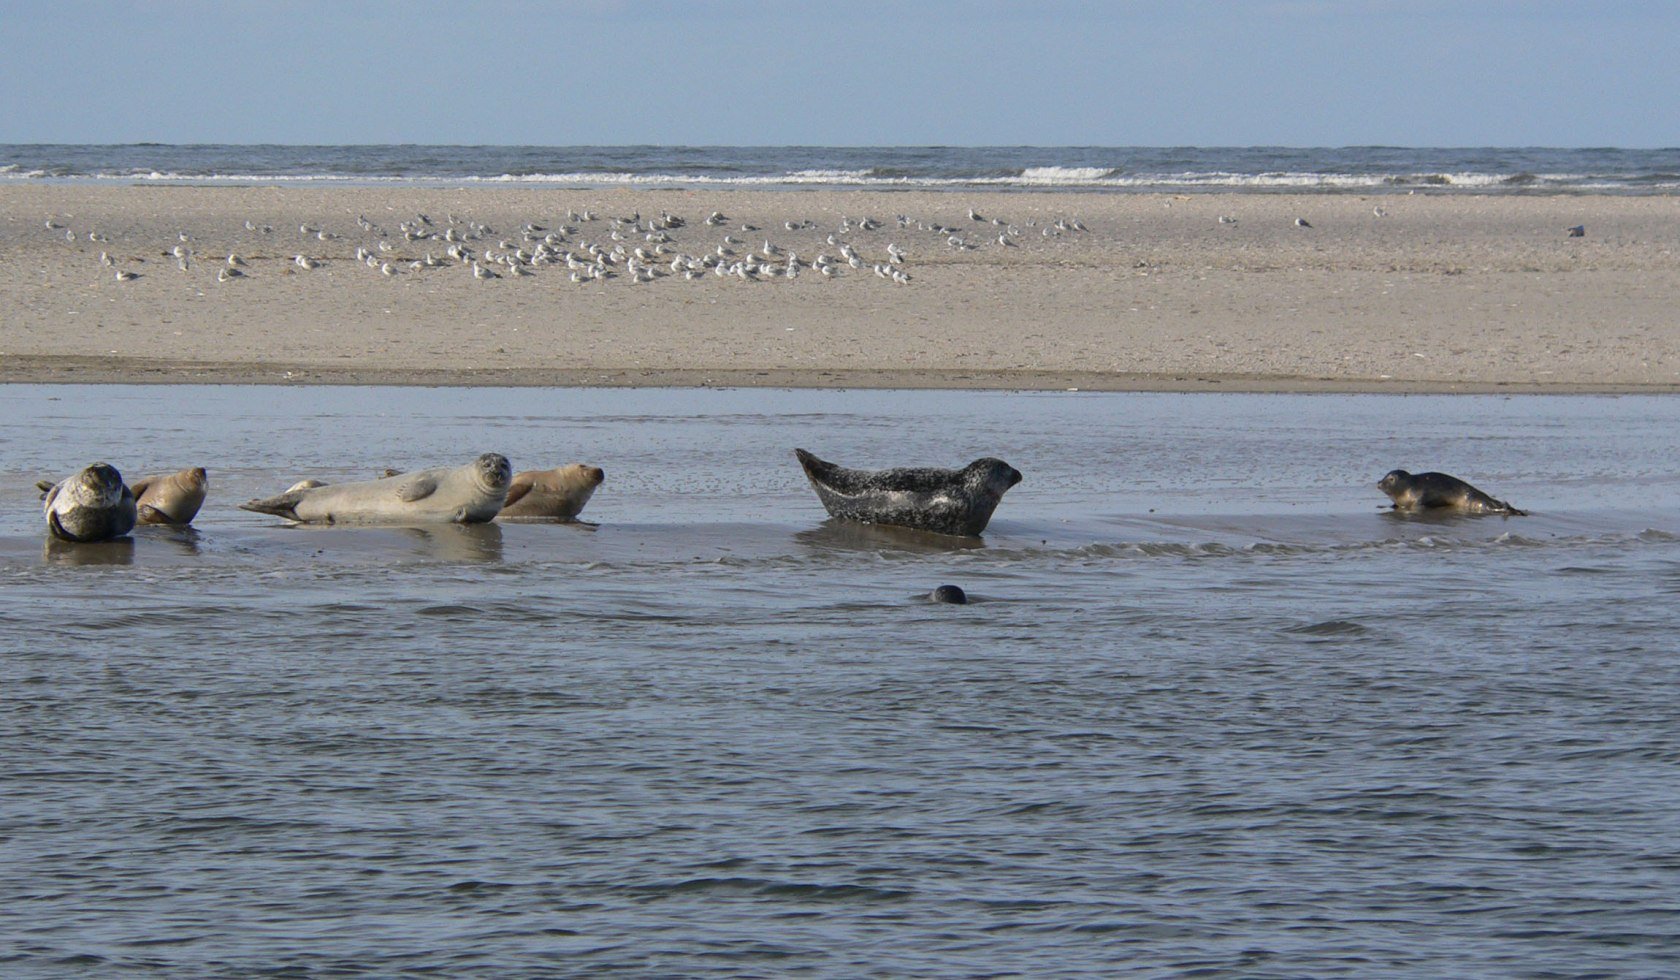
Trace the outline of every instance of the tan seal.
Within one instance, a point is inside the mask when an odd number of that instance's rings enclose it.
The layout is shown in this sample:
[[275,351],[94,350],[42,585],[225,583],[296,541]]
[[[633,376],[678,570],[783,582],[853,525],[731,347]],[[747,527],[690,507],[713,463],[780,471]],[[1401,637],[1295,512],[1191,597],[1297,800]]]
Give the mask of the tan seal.
[[492,520],[503,507],[512,473],[507,458],[499,454],[487,452],[465,466],[424,469],[371,481],[304,487],[296,485],[282,494],[241,504],[242,509],[271,514],[300,523],[351,523],[396,525],[443,523],[480,523]]
[[206,470],[202,467],[195,467],[168,474],[146,476],[132,483],[130,487],[136,498],[139,524],[146,525],[160,524],[181,526],[190,524],[197,515],[206,497],[208,482]]
[[498,515],[499,519],[574,521],[604,479],[604,471],[598,467],[575,463],[551,469],[524,471],[515,474],[509,487],[506,503]]

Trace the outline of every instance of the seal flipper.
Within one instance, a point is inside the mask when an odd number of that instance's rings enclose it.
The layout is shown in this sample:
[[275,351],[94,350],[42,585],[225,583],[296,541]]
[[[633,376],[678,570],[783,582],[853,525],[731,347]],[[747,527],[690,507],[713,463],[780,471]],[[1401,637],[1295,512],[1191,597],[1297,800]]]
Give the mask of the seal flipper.
[[144,477],[128,486],[130,490],[136,499],[139,499],[154,482],[154,478],[150,477]]
[[40,480],[35,485],[42,495],[42,499],[45,499],[58,484],[56,481]]
[[137,510],[138,520],[140,524],[158,524],[176,526],[185,526],[172,518],[173,517],[150,504],[140,504]]
[[64,528],[56,511],[49,511],[47,520],[50,536],[66,541],[77,542],[81,540]]
[[522,474],[515,477],[509,486],[502,508],[505,509],[512,506],[530,492],[534,485],[534,480],[528,475]]
[[295,507],[303,498],[303,490],[290,490],[277,496],[263,499],[255,499],[239,505],[240,509],[277,516],[289,520],[302,522],[295,512]]
[[438,485],[436,477],[428,475],[419,475],[405,482],[397,490],[398,499],[404,502],[411,503],[424,499],[436,491]]

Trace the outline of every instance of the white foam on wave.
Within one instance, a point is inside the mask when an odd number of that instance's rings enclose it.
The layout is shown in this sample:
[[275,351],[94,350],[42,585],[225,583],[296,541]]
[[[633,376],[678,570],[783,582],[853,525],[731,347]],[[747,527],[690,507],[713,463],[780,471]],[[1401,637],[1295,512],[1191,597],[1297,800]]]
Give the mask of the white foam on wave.
[[[1120,190],[1344,191],[1425,189],[1485,192],[1536,188],[1586,191],[1627,190],[1626,183],[1579,173],[1344,173],[1279,171],[1259,173],[1219,171],[1163,173],[1121,173],[1111,168],[1050,166],[1025,168],[1017,175],[977,176],[882,175],[871,169],[805,169],[778,174],[720,176],[629,171],[483,175],[255,174],[185,173],[168,171],[114,172],[70,175],[0,164],[0,184],[36,181],[144,184],[412,186],[521,185],[562,185],[582,187],[656,187],[771,188],[779,186],[821,186],[864,189],[875,188],[957,189],[971,187],[1006,189],[1048,187],[1067,189]],[[1639,183],[1639,189],[1650,193],[1680,189],[1680,180],[1656,180]]]
[[1040,166],[1024,168],[1019,178],[1020,182],[1040,184],[1075,183],[1089,183],[1099,181],[1113,174],[1113,168],[1097,167]]

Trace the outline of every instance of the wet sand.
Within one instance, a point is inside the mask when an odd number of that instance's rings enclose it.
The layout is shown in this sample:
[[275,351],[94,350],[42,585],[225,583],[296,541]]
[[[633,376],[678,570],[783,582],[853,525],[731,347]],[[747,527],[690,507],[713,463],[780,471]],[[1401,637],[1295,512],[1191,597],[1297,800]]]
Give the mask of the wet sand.
[[[753,386],[1302,391],[1670,391],[1680,387],[1680,200],[1665,197],[1390,195],[776,192],[402,187],[183,187],[14,184],[0,187],[0,381],[181,383]],[[682,216],[665,254],[714,255],[721,243],[742,258],[768,241],[806,261],[841,253],[825,240],[846,218],[879,220],[881,228],[839,234],[865,261],[827,278],[806,267],[796,279],[668,275],[638,284],[622,267],[606,282],[572,283],[564,265],[536,266],[529,277],[476,280],[462,263],[411,271],[406,263],[447,248],[441,239],[404,240],[399,225],[426,213],[432,230],[492,228],[467,244],[477,256],[524,247],[566,223],[567,210],[596,212],[557,248],[614,247],[612,218]],[[906,250],[907,285],[873,274],[891,242]],[[230,251],[248,262],[244,278],[217,281]],[[389,276],[354,259],[359,246],[393,265]],[[626,249],[656,245],[624,230]],[[191,251],[185,272],[171,253],[178,244]],[[311,271],[293,264],[299,254],[324,262]],[[731,219],[718,227],[701,222],[716,209]],[[141,274],[118,283],[117,269]]]

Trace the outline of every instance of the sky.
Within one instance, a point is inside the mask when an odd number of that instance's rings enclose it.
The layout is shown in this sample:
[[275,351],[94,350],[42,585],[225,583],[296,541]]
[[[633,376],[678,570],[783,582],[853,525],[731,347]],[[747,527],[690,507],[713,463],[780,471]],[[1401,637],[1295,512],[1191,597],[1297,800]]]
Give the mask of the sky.
[[1675,147],[1680,142],[1680,2],[1669,0],[935,0],[552,0],[290,0],[0,1],[0,143],[393,143],[579,145],[654,145],[1557,146]]

